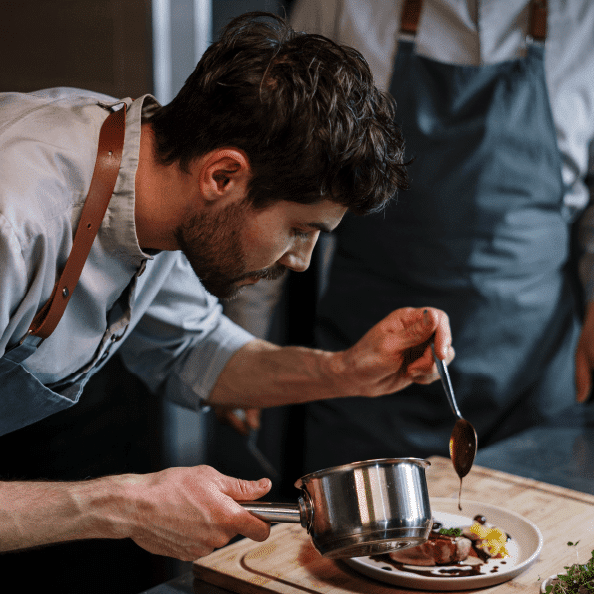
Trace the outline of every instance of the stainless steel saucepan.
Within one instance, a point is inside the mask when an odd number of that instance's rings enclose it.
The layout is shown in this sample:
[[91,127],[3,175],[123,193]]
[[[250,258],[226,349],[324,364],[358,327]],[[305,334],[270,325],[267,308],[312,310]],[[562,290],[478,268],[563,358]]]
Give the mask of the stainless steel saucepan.
[[352,557],[374,555],[418,545],[427,540],[432,526],[432,517],[424,469],[431,464],[427,461],[413,458],[379,459],[353,463],[314,472],[299,479],[294,485],[301,491],[297,504],[258,502],[239,502],[243,507],[261,519],[273,523],[300,523],[308,532],[316,549],[326,558]]

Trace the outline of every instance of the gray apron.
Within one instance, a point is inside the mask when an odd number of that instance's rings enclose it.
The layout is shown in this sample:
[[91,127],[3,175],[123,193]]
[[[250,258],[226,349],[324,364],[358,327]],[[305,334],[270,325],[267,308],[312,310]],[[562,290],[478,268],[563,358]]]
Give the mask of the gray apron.
[[[316,332],[319,347],[338,351],[356,342],[370,327],[396,308],[432,306],[445,310],[450,318],[456,357],[449,369],[462,414],[477,428],[479,448],[531,426],[559,422],[565,414],[573,425],[580,420],[569,411],[574,401],[574,352],[580,329],[574,276],[567,265],[570,249],[570,221],[564,210],[560,157],[545,79],[543,46],[529,42],[525,58],[479,67],[441,63],[415,54],[414,41],[400,40],[390,91],[397,101],[397,112],[407,147],[411,185],[385,213],[364,217],[346,217],[337,232],[337,248],[326,292],[320,304]],[[412,386],[397,394],[377,399],[355,398],[308,405],[305,436],[306,448],[305,471],[374,457],[448,455],[448,443],[454,420],[439,381],[429,386]]]
[[0,418],[0,436],[38,421],[50,415],[64,410],[77,403],[84,387],[90,376],[90,373],[60,393],[43,384],[21,364],[34,353],[38,345],[33,341],[25,341],[18,344],[4,354],[0,359],[0,376],[2,383],[2,402]]

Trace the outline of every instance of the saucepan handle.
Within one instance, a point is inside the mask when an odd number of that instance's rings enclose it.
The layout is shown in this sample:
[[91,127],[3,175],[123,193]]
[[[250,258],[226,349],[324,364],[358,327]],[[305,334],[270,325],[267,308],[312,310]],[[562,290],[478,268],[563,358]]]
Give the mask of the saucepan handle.
[[298,504],[244,501],[238,503],[245,509],[257,517],[267,522],[274,523],[302,523],[300,508]]

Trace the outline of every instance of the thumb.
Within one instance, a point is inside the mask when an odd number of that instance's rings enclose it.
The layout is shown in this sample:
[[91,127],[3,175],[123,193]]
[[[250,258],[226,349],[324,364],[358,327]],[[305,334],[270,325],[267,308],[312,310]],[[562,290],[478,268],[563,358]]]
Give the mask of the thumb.
[[267,478],[263,478],[257,481],[253,481],[230,477],[226,477],[230,480],[223,487],[221,491],[236,501],[251,501],[261,498],[269,492],[272,486],[272,482]]
[[428,341],[435,332],[437,325],[437,320],[434,319],[433,311],[426,308],[414,310],[413,315],[413,319],[409,321],[409,325],[405,325],[405,330],[401,345],[404,349],[418,346]]

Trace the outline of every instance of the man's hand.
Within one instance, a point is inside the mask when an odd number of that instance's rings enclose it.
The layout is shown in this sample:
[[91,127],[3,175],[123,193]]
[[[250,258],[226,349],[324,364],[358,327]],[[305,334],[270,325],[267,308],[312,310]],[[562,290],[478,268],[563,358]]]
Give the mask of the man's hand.
[[233,478],[222,474],[207,465],[191,468],[173,468],[149,475],[135,475],[127,478],[133,508],[128,505],[127,510],[132,520],[122,536],[128,536],[140,546],[150,552],[188,561],[204,556],[225,545],[236,535],[242,535],[257,541],[262,541],[269,537],[270,525],[254,516],[237,504],[237,500],[252,500],[260,498],[270,490],[271,482],[267,478],[256,482]]
[[231,426],[235,431],[241,435],[248,436],[251,430],[260,430],[261,409],[257,408],[252,408],[240,409],[232,407],[218,406],[214,406],[213,409],[219,422],[222,424]]
[[271,480],[247,481],[226,476],[208,466],[198,466],[191,468],[173,468],[147,475],[121,475],[74,483],[4,482],[0,486],[0,551],[9,551],[64,541],[96,538],[130,538],[149,552],[188,561],[201,557],[226,544],[238,534],[259,541],[266,540],[271,526],[244,509],[235,501],[259,499],[270,490]]
[[575,371],[576,385],[576,398],[578,402],[586,402],[590,396],[592,388],[592,372],[594,369],[594,302],[590,302],[588,305],[584,322],[576,351]]
[[439,378],[438,372],[434,362],[430,344],[434,341],[436,356],[448,363],[454,358],[448,316],[442,311],[432,308],[403,308],[394,311],[368,331],[354,346],[347,350],[337,354],[342,359],[341,364],[344,370],[342,375],[356,393],[363,396],[378,396],[398,391],[413,383],[428,384]]

